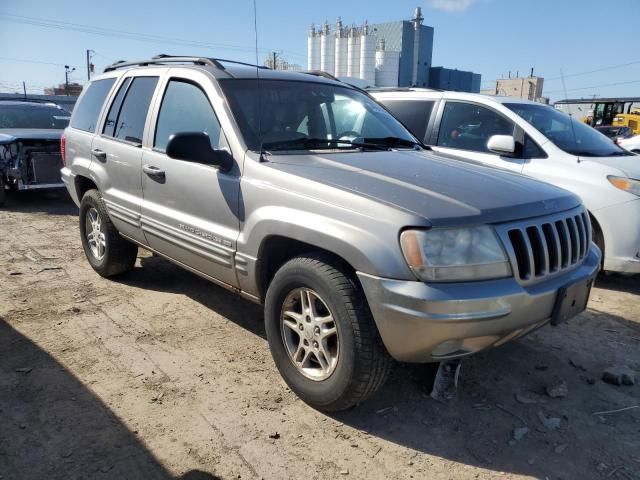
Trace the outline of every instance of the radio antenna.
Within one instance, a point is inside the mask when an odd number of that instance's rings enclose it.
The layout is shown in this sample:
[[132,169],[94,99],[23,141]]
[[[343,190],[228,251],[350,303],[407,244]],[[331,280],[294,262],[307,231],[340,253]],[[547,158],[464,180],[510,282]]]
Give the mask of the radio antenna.
[[254,20],[255,49],[255,56],[256,74],[258,90],[257,108],[258,124],[259,155],[259,161],[263,161],[263,145],[261,128],[262,114],[261,102],[262,98],[262,93],[260,79],[259,57],[258,44],[257,12],[257,0],[253,0]]
[[[570,119],[570,124],[574,143],[574,147],[579,154],[579,148],[575,132],[574,121],[572,113],[568,112]],[[561,67],[560,71],[563,88],[565,99],[568,100],[567,88],[566,87],[565,78]],[[578,164],[580,162],[580,154],[576,155]]]

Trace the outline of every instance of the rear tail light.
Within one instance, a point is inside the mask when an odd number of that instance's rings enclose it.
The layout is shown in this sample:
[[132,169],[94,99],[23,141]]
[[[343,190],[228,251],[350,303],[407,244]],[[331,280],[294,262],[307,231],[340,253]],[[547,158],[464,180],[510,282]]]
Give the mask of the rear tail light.
[[66,167],[66,140],[64,132],[63,133],[60,139],[60,152],[62,160],[63,165]]

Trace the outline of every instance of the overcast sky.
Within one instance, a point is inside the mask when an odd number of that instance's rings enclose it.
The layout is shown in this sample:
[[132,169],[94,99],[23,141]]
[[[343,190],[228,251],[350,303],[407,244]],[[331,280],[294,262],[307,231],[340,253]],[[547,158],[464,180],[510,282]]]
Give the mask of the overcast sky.
[[[257,0],[259,57],[261,64],[268,50],[278,50],[290,62],[306,65],[306,42],[309,25],[342,17],[344,23],[376,23],[410,18],[416,5],[422,5],[426,24],[435,27],[434,64],[481,73],[483,87],[508,72],[526,74],[534,67],[536,74],[546,77],[544,93],[557,100],[565,96],[560,74],[563,70],[568,97],[615,96],[640,96],[640,53],[635,53],[634,25],[640,16],[640,0],[422,0],[396,0],[392,2],[375,2],[368,0],[323,0],[315,2],[300,0]],[[185,0],[181,2],[158,0],[115,0],[95,2],[84,0],[0,0],[0,91],[20,91],[23,79],[29,91],[41,92],[44,87],[64,82],[64,64],[76,66],[71,80],[86,81],[85,49],[95,50],[94,62],[98,70],[114,60],[146,58],[158,53],[191,54],[255,61],[253,0],[216,1],[212,0]]]

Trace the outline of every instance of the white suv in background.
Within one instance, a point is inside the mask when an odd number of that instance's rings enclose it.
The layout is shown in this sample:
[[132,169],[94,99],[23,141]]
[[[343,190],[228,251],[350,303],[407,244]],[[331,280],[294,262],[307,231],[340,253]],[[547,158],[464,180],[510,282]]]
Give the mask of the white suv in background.
[[580,196],[591,215],[594,228],[593,240],[604,252],[603,270],[625,273],[640,273],[640,158],[614,144],[610,139],[588,126],[549,106],[516,98],[412,88],[368,89],[374,98],[385,106],[421,140],[438,152],[453,154],[460,158],[522,173],[564,188]]

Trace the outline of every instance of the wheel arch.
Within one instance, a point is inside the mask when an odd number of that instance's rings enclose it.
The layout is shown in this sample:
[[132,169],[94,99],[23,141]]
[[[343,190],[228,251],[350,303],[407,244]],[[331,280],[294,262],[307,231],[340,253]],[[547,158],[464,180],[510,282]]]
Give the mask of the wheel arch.
[[256,281],[259,297],[264,300],[268,288],[276,272],[288,261],[298,256],[305,254],[321,254],[325,256],[336,265],[340,267],[359,285],[357,277],[355,274],[356,270],[347,260],[337,253],[328,249],[297,239],[281,235],[274,234],[264,238],[260,246],[256,268]]

